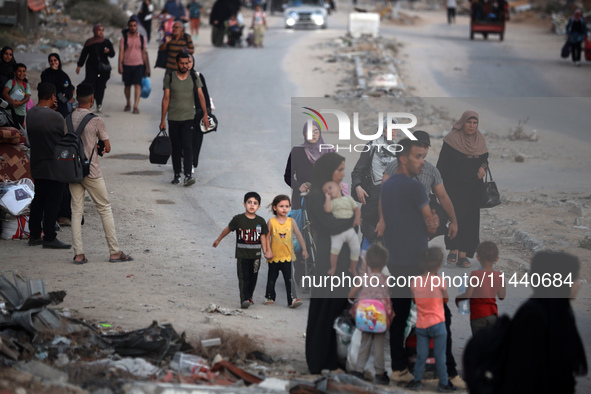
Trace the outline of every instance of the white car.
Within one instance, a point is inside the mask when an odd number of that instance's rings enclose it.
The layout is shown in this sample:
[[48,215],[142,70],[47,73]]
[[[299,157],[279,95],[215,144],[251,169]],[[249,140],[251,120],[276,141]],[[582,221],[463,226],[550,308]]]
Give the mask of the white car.
[[328,11],[323,0],[290,0],[284,12],[285,24],[285,28],[304,27],[318,27],[324,29],[327,27],[327,21]]

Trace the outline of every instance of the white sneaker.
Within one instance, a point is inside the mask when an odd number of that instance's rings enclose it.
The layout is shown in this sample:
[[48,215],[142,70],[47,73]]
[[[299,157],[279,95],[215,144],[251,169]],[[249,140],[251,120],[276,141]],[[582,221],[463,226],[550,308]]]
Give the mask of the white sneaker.
[[98,105],[97,108],[97,113],[102,113],[102,105]]
[[191,172],[193,174],[195,173],[195,169],[193,166]]

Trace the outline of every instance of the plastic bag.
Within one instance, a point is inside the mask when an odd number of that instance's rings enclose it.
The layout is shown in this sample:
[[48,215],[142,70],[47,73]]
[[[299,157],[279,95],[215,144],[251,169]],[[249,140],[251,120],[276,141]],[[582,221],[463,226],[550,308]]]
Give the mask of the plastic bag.
[[30,179],[24,178],[15,183],[6,183],[1,185],[0,196],[0,206],[6,209],[12,216],[19,216],[27,213],[34,196],[34,187],[32,182]]
[[348,350],[355,327],[351,320],[347,318],[340,316],[335,321],[333,327],[337,334],[337,353],[339,360],[343,365],[346,364]]
[[148,98],[151,92],[151,81],[149,77],[144,77],[142,78],[141,89],[141,98]]

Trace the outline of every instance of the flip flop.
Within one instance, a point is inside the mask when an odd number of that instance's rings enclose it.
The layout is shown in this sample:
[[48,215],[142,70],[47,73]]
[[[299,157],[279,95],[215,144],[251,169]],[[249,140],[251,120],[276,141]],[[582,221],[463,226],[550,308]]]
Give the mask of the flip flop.
[[121,252],[121,254],[119,258],[114,258],[116,259],[111,258],[110,257],[109,262],[115,263],[120,262],[124,262],[133,261],[133,259],[131,256],[124,254],[126,253]]
[[126,105],[124,109],[124,112],[128,112],[131,111],[131,107],[130,105]]
[[457,261],[458,255],[457,253],[452,253],[450,252],[447,257],[447,263],[452,265],[456,265]]
[[85,257],[84,256],[83,260],[79,261],[76,260],[76,256],[74,256],[73,260],[75,265],[80,265],[88,263],[88,259]]
[[469,259],[465,257],[462,258],[461,257],[457,263],[457,266],[461,268],[469,268],[471,265],[471,263]]

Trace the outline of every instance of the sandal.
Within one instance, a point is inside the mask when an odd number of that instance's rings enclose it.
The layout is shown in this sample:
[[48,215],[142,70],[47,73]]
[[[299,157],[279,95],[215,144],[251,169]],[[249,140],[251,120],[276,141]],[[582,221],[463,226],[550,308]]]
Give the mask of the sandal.
[[138,108],[134,108],[133,110],[133,114],[140,114],[140,112]]
[[124,112],[128,112],[131,111],[131,107],[130,105],[126,105],[124,108]]
[[274,305],[274,300],[273,300],[269,298],[268,297],[264,303],[266,305]]
[[447,263],[452,265],[456,265],[457,261],[458,255],[457,253],[452,253],[450,252],[447,257]]
[[471,265],[471,263],[469,259],[465,257],[462,258],[461,257],[457,263],[457,266],[461,268],[469,268]]
[[110,257],[109,262],[115,263],[120,262],[124,262],[133,261],[133,258],[130,256],[125,254],[122,251],[119,258],[111,258]]
[[78,261],[76,260],[76,256],[74,256],[73,260],[75,265],[80,265],[88,263],[88,259],[84,256],[82,260]]

